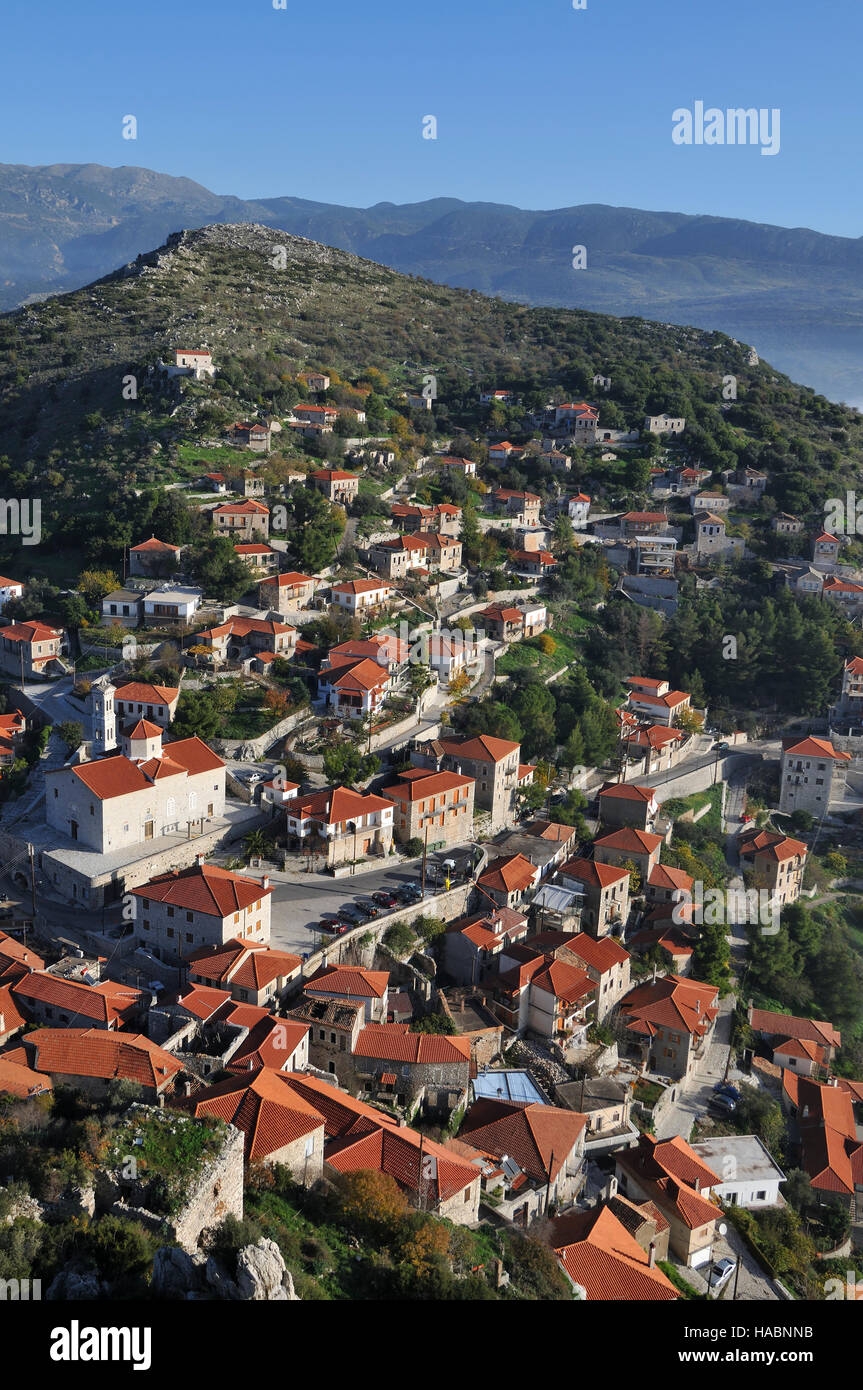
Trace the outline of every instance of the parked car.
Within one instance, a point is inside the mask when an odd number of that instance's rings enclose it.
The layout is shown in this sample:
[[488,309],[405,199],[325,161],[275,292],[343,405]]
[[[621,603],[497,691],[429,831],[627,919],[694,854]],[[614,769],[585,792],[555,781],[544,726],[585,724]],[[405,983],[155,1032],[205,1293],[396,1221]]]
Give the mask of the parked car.
[[393,893],[386,891],[378,891],[371,894],[372,900],[381,907],[388,910],[395,908],[398,904],[398,899]]
[[726,740],[713,743],[713,751],[725,751],[729,749],[731,744]]
[[736,1103],[741,1099],[741,1093],[735,1086],[727,1082],[719,1082],[714,1085],[713,1089],[714,1093],[732,1100]]
[[735,1259],[725,1257],[711,1264],[708,1273],[708,1286],[712,1296],[716,1296],[723,1287],[728,1283],[736,1268],[737,1263]]
[[373,918],[379,915],[380,908],[379,905],[368,900],[359,900],[356,905],[358,909],[366,914],[368,918]]
[[422,889],[416,884],[408,884],[396,890],[396,895],[399,901],[406,904],[420,901],[423,896]]
[[736,1112],[737,1104],[733,1099],[723,1094],[713,1094],[708,1103],[708,1111],[719,1117],[724,1117]]
[[360,906],[353,906],[344,908],[340,914],[342,919],[347,921],[354,925],[361,925],[370,920],[371,914],[365,911]]

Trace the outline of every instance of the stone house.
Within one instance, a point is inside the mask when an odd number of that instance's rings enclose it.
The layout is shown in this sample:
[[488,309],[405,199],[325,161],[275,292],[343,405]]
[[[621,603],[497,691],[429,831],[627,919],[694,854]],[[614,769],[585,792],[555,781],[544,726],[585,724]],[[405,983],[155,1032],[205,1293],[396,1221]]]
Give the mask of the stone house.
[[666,413],[656,415],[649,415],[645,417],[644,427],[647,432],[656,435],[678,435],[684,433],[686,422],[685,417],[673,417]]
[[268,877],[258,878],[234,873],[214,865],[205,864],[201,855],[197,864],[189,868],[159,875],[131,891],[137,905],[133,920],[135,944],[151,952],[159,960],[176,965],[196,949],[210,949],[223,946],[233,938],[261,944],[269,942],[272,890]]
[[313,598],[318,582],[315,578],[295,572],[286,572],[261,581],[258,591],[260,605],[267,610],[283,614],[294,608],[306,608]]
[[632,1051],[642,1057],[651,1072],[677,1080],[688,1080],[705,1057],[711,1043],[718,1013],[718,991],[714,986],[691,979],[669,975],[637,986],[620,1003],[620,1018],[625,1024]]
[[394,803],[394,835],[402,844],[416,838],[421,838],[429,849],[440,849],[469,840],[472,835],[475,782],[474,778],[446,771],[416,768],[400,775],[399,783],[383,788],[383,794]]
[[347,506],[357,498],[359,487],[359,476],[342,470],[334,469],[320,469],[312,472],[309,477],[314,486],[318,488],[331,503]]
[[565,861],[556,878],[563,886],[573,888],[585,897],[580,919],[583,926],[593,937],[606,937],[611,931],[622,931],[628,919],[630,877],[628,871],[611,863],[581,858]]
[[369,793],[361,794],[342,786],[292,798],[286,808],[287,831],[290,842],[297,843],[303,851],[324,856],[329,867],[374,855],[383,857],[389,853],[392,842],[394,823],[394,806],[392,802]]
[[641,1134],[636,1148],[617,1152],[615,1156],[616,1170],[621,1194],[635,1202],[649,1201],[656,1206],[669,1224],[669,1246],[682,1262],[695,1268],[709,1262],[721,1209],[711,1197],[712,1189],[719,1184],[719,1177],[680,1136],[660,1142],[651,1135]]
[[129,549],[129,577],[139,576],[149,578],[166,578],[179,567],[182,547],[164,542],[152,536],[147,540]]
[[309,1026],[308,1041],[308,1063],[319,1071],[334,1075],[338,1073],[339,1054],[346,1058],[352,1054],[359,1033],[363,1026],[364,1004],[359,1002],[344,1002],[338,998],[304,994],[299,1003],[291,1009],[291,1016]]
[[627,827],[601,836],[594,843],[594,859],[599,862],[624,867],[633,864],[638,871],[643,884],[649,879],[651,873],[658,863],[662,844],[662,837],[650,832]]
[[107,980],[92,985],[76,979],[67,979],[50,971],[33,969],[13,983],[11,987],[16,1003],[24,1010],[29,1020],[54,1028],[73,1025],[79,1018],[91,1029],[114,1031],[133,1026],[145,1017],[150,1001],[149,993]]
[[235,937],[222,944],[200,948],[186,955],[185,960],[189,983],[227,990],[237,1002],[269,1007],[283,996],[291,983],[299,977],[302,965],[300,958],[287,952],[273,949],[264,943]]
[[796,902],[801,894],[808,848],[804,842],[770,831],[759,831],[754,828],[743,832],[738,841],[738,851],[741,864],[752,869],[755,888],[769,890],[772,900],[781,907]]
[[244,562],[254,575],[278,569],[281,559],[281,553],[264,542],[238,543],[233,548],[238,558]]
[[141,1088],[144,1098],[153,1105],[175,1093],[184,1073],[182,1062],[144,1035],[130,1032],[106,1031],[88,1018],[82,1018],[83,1027],[51,1026],[40,1028],[23,1035],[17,1048],[4,1054],[11,1059],[20,1057],[31,1070],[50,1079],[50,1085],[67,1086],[98,1099],[105,1097],[118,1080],[132,1082]]
[[230,661],[245,663],[263,655],[273,658],[277,656],[289,659],[296,649],[297,633],[295,629],[280,621],[234,617],[217,627],[199,632],[186,639],[186,646],[206,646],[209,650],[213,665],[218,666]]
[[0,628],[0,669],[20,681],[24,679],[37,680],[48,674],[61,673],[64,669],[60,660],[64,639],[64,632],[37,621],[27,621]]
[[654,789],[633,783],[622,782],[602,788],[598,798],[600,819],[603,825],[611,827],[633,826],[641,830],[651,830],[659,810]]
[[268,538],[270,514],[269,509],[266,505],[252,498],[247,498],[240,502],[227,502],[215,507],[211,513],[213,530],[216,534],[226,535],[233,541],[240,540],[250,542]]
[[525,939],[529,929],[528,916],[509,908],[494,908],[489,905],[485,909],[459,918],[447,924],[446,933],[443,939],[443,960],[446,974],[460,985],[476,985],[491,980],[507,947]]
[[245,1161],[287,1166],[297,1182],[309,1187],[323,1175],[325,1127],[323,1116],[285,1080],[283,1074],[268,1067],[260,1067],[242,1075],[224,1080],[197,1092],[181,1104],[195,1116],[215,1116],[229,1123],[241,1132]]
[[520,743],[484,735],[443,738],[421,745],[410,754],[414,766],[455,772],[475,780],[475,806],[491,813],[492,829],[500,829],[513,822],[515,815],[515,795],[519,787]]
[[389,972],[373,971],[357,965],[322,965],[305,983],[305,996],[312,1001],[327,1000],[351,1006],[357,1005],[362,1008],[362,1018],[365,1025],[386,1023],[388,1011]]
[[103,855],[150,842],[155,847],[162,836],[199,829],[225,815],[225,763],[197,736],[175,741],[163,749],[161,727],[142,719],[122,736],[122,754],[72,764],[46,773],[46,823],[80,844]]
[[470,1040],[466,1037],[412,1033],[408,1024],[367,1024],[357,1036],[351,1061],[353,1073],[366,1094],[411,1112],[421,1104],[428,1111],[448,1116],[465,1101],[470,1077]]
[[517,1226],[524,1226],[547,1213],[550,1206],[565,1207],[575,1200],[583,1185],[586,1117],[558,1107],[533,1103],[525,1105],[505,1100],[479,1099],[471,1105],[460,1127],[457,1151],[464,1153],[467,1145],[480,1157],[496,1159],[496,1169],[503,1169],[498,1182],[488,1186],[501,1188],[505,1216]]
[[826,813],[834,795],[833,784],[842,764],[852,761],[850,753],[837,750],[829,739],[809,736],[801,740],[784,740],[781,758],[780,789],[780,811],[791,813],[798,809],[806,810],[819,819]]
[[522,527],[534,527],[539,525],[541,506],[540,496],[531,492],[502,488],[498,488],[490,496],[489,501],[494,510],[508,517],[515,526]]
[[493,859],[475,881],[484,902],[489,900],[501,908],[518,908],[525,898],[539,881],[541,871],[520,853]]

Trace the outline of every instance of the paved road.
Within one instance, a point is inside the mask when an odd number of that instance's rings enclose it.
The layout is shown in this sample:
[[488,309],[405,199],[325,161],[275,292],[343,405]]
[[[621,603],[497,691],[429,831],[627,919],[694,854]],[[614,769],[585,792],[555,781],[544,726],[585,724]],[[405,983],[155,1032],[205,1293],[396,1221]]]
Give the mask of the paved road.
[[[725,1220],[726,1236],[717,1236],[713,1249],[713,1261],[728,1257],[736,1259],[741,1263],[736,1280],[736,1301],[779,1301],[768,1274],[763,1270],[745,1245],[737,1230],[730,1221]],[[709,1269],[707,1265],[697,1270],[687,1267],[682,1267],[683,1276],[700,1292],[706,1292]],[[735,1298],[735,1275],[731,1278],[716,1297],[717,1301],[730,1302]]]
[[[337,880],[321,874],[283,873],[270,872],[274,887],[271,912],[271,945],[300,955],[313,950],[326,940],[334,939],[316,930],[322,914],[336,912],[360,898],[366,898],[373,892],[419,881],[420,861],[400,861],[395,864]],[[434,875],[430,868],[427,877],[427,889],[431,892]],[[434,912],[433,897],[429,898],[429,911]]]
[[[666,1139],[679,1135],[687,1140],[696,1117],[704,1114],[715,1081],[724,1079],[729,1055],[731,1020],[735,999],[730,995],[720,1001],[720,1013],[714,1034],[706,1059],[687,1090],[679,1091],[676,1101],[663,1115],[656,1127],[657,1138]],[[729,1074],[730,1080],[738,1075],[733,1069]]]

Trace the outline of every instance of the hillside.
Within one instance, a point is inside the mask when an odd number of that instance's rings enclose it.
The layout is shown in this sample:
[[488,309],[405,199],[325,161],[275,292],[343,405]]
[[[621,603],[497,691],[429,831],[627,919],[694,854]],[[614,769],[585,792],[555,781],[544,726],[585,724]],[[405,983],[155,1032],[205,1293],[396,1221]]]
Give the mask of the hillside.
[[[639,427],[645,414],[667,410],[688,416],[688,448],[714,468],[758,461],[772,472],[777,505],[793,511],[823,511],[825,499],[856,479],[861,463],[862,417],[780,377],[766,363],[749,367],[746,347],[718,334],[572,310],[532,309],[408,277],[344,252],[252,225],[220,225],[178,234],[167,244],[87,288],[0,317],[0,423],[4,495],[41,497],[43,542],[59,531],[72,538],[99,527],[122,489],[187,480],[205,439],[219,435],[227,421],[264,410],[285,414],[297,399],[297,374],[310,365],[337,372],[346,390],[362,402],[373,378],[378,432],[393,437],[398,451],[412,447],[414,456],[457,429],[482,439],[491,422],[477,400],[481,386],[505,386],[526,402],[594,396],[593,374],[612,376],[612,390],[602,397],[603,420]],[[209,346],[220,371],[214,383],[167,386],[153,365],[173,348]],[[437,379],[434,413],[411,412],[402,393],[430,371]],[[737,379],[739,401],[724,407],[721,383],[729,373]],[[507,433],[521,430],[519,414],[499,422]],[[283,449],[301,453],[299,442],[286,436]],[[330,436],[327,457],[344,445]]]
[[[85,284],[160,242],[180,227],[250,221],[329,244],[407,272],[525,303],[584,308],[714,328],[750,342],[781,369],[834,398],[861,403],[858,363],[863,355],[863,241],[724,218],[590,205],[539,211],[443,198],[402,206],[384,202],[364,210],[288,197],[248,200],[216,194],[192,181],[131,167],[111,169],[96,165],[0,166],[0,308]],[[574,244],[588,247],[588,270],[577,273],[570,268]]]

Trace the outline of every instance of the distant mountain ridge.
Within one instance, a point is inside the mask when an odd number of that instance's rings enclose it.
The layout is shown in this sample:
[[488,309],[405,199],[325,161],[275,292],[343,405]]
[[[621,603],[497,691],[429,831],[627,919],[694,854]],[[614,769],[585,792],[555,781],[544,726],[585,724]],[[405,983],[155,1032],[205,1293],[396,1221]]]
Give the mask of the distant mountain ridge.
[[[780,369],[836,399],[863,405],[863,241],[727,218],[646,211],[593,204],[543,211],[447,198],[402,205],[379,203],[364,210],[289,197],[248,200],[216,194],[191,180],[134,167],[59,164],[47,166],[0,165],[0,309],[92,282],[165,240],[172,231],[209,224],[251,222],[334,246],[410,274],[532,305],[581,308],[717,329],[751,343]],[[587,269],[572,269],[573,246],[587,249]]]

